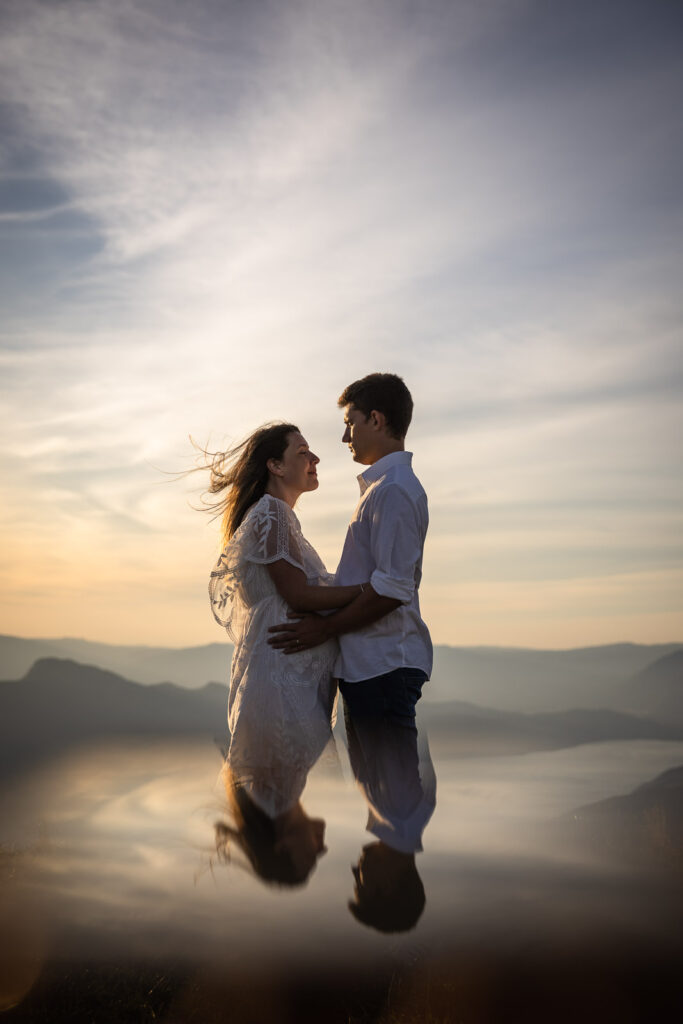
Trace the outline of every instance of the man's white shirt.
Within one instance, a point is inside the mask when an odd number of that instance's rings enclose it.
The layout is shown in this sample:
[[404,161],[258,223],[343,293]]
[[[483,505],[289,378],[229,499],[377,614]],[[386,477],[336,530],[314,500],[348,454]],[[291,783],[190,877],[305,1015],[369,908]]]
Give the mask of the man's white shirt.
[[377,594],[401,600],[400,606],[374,623],[339,637],[340,653],[335,666],[335,676],[350,682],[362,681],[403,667],[422,669],[429,677],[432,667],[432,646],[429,632],[420,615],[418,591],[422,573],[423,548],[428,526],[427,496],[412,469],[412,453],[401,451],[384,456],[358,476],[361,496],[349,526],[335,581],[339,586],[354,585],[369,580]]

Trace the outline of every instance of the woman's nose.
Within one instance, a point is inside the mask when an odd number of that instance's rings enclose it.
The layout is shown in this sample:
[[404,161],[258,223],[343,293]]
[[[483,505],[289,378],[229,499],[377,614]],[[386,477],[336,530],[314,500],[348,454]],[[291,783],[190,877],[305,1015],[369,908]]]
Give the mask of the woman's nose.
[[320,458],[314,453],[313,452],[309,452],[309,454],[310,460],[312,464],[316,465],[320,462]]
[[350,430],[348,426],[346,426],[342,439],[342,443],[349,443],[350,441]]

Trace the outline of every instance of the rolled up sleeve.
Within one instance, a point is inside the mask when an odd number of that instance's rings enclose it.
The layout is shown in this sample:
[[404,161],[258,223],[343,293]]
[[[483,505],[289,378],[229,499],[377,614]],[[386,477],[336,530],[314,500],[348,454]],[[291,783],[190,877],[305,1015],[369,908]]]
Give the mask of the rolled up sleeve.
[[388,485],[379,489],[372,512],[371,549],[376,568],[371,574],[370,583],[377,594],[395,599],[405,604],[411,601],[419,580],[423,539],[420,527],[418,510],[412,500],[400,487]]

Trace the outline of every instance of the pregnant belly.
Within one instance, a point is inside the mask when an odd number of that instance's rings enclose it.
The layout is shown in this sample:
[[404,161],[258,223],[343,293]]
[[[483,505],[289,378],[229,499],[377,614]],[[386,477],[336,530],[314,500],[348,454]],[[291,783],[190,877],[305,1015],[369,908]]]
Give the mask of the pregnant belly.
[[235,648],[232,675],[242,674],[251,662],[254,669],[258,665],[259,670],[268,670],[276,675],[282,675],[292,680],[312,682],[331,674],[338,651],[338,643],[334,639],[309,650],[287,655],[269,645],[268,640],[274,635],[269,632],[271,627],[293,622],[287,618],[291,610],[280,594],[273,594],[262,600],[250,609],[240,641]]

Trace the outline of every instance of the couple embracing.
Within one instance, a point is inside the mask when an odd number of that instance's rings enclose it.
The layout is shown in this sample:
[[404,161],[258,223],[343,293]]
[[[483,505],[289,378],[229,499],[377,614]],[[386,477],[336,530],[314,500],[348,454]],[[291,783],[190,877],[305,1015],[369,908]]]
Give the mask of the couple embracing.
[[222,512],[225,546],[209,582],[213,613],[234,642],[228,713],[231,740],[225,770],[241,843],[259,874],[282,883],[304,881],[324,847],[324,823],[307,817],[299,801],[308,773],[330,739],[338,686],[342,696],[353,769],[371,804],[369,827],[384,848],[409,858],[421,846],[409,821],[416,801],[406,793],[398,795],[399,812],[393,816],[373,806],[373,790],[386,789],[386,780],[374,780],[369,749],[388,722],[403,738],[396,767],[409,791],[417,772],[415,705],[432,668],[431,638],[420,614],[418,592],[428,517],[426,495],[413,471],[405,440],[413,409],[412,397],[400,376],[376,372],[347,386],[337,402],[344,415],[343,441],[363,470],[358,477],[361,497],[351,520],[336,575],[330,575],[313,547],[303,535],[293,508],[301,494],[318,488],[316,456],[297,427],[287,422],[263,426],[236,449],[213,457],[210,492],[228,491],[213,507]]

